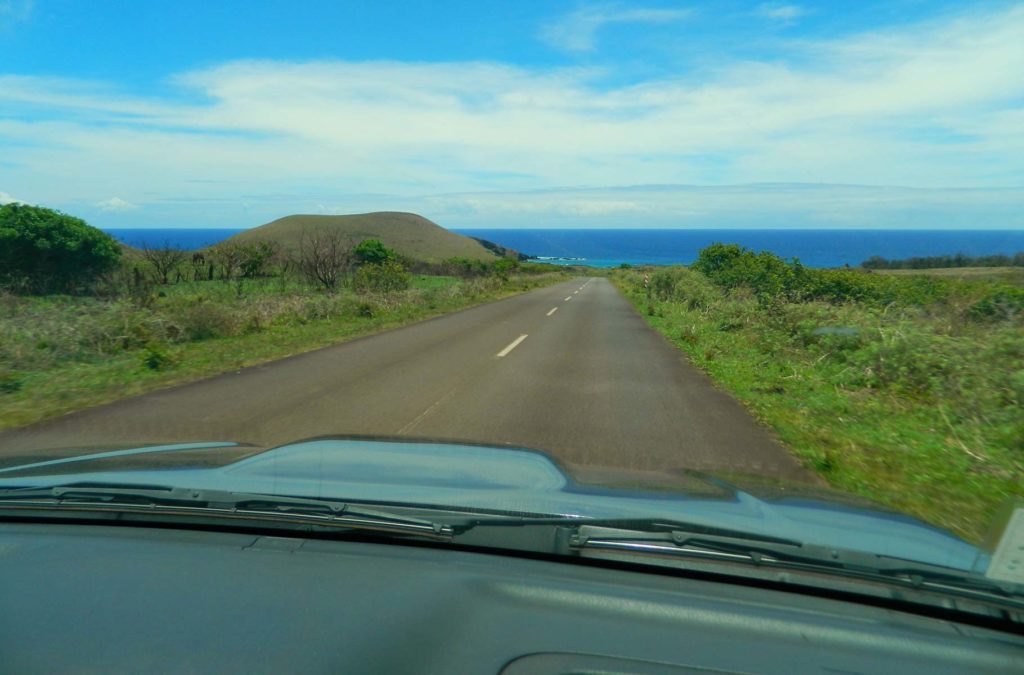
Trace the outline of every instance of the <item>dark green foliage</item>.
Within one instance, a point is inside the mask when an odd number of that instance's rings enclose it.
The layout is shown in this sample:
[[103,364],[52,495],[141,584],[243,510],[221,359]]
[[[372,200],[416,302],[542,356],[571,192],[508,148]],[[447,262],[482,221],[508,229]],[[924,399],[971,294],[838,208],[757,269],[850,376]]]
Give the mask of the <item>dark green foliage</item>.
[[991,290],[973,304],[969,310],[969,316],[974,319],[985,320],[1006,320],[1024,315],[1024,288],[1001,286]]
[[119,263],[122,251],[120,245],[108,235],[77,218],[47,208],[18,204],[0,205],[0,284],[16,290],[34,293],[65,292],[75,293],[87,289],[103,275],[113,270]]
[[23,385],[22,379],[15,372],[5,371],[0,371],[0,394],[11,394],[21,389]]
[[[981,320],[1004,320],[1024,313],[1024,290],[1005,284],[921,275],[900,277],[876,274],[854,269],[815,269],[803,267],[797,259],[788,261],[768,252],[755,253],[735,244],[715,244],[702,250],[692,267],[721,287],[728,289],[748,288],[763,303],[822,301],[833,303],[857,302],[882,307],[894,304],[922,307],[969,298],[973,303],[968,312],[970,318]],[[658,281],[659,271],[651,282]]]
[[141,355],[142,365],[149,370],[165,370],[174,365],[174,360],[162,345],[153,343],[147,346]]
[[242,277],[251,279],[263,276],[267,273],[267,268],[272,260],[279,250],[279,246],[272,242],[264,241],[257,241],[252,243],[239,245],[241,254],[239,265]]
[[914,257],[906,259],[889,260],[879,256],[874,256],[861,263],[861,267],[867,269],[927,269],[977,267],[1019,267],[1024,266],[1024,251],[1011,256],[1005,255],[993,255],[972,257],[959,253],[952,255],[924,257]]
[[732,288],[743,286],[749,287],[762,302],[791,299],[807,288],[810,272],[797,260],[786,261],[768,252],[757,253],[735,244],[722,244],[718,243],[701,250],[693,267],[721,286]]
[[387,247],[379,239],[365,239],[353,249],[353,254],[360,264],[367,265],[382,265],[396,260],[397,256],[395,251]]
[[520,265],[518,260],[508,258],[504,258],[491,263],[491,273],[503,281],[507,281],[510,275],[518,270]]

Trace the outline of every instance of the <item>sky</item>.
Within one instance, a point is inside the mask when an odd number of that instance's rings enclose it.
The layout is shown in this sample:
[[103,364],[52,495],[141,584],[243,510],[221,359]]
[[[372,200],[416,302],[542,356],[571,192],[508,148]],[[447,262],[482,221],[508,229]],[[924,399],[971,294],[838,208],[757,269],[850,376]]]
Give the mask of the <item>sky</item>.
[[291,213],[418,212],[447,227],[663,227],[1024,228],[1024,3],[899,0],[848,2],[508,2],[272,1],[0,0],[0,203],[19,201],[60,209],[101,227],[251,227]]

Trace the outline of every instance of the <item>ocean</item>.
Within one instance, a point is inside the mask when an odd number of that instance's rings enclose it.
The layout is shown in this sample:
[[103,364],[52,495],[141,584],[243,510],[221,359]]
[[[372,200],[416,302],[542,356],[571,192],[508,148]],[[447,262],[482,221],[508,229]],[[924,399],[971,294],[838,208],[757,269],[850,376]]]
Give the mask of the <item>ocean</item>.
[[[1024,230],[752,230],[688,229],[684,230],[644,229],[458,229],[459,233],[485,239],[556,264],[578,264],[608,268],[622,264],[687,264],[694,261],[700,249],[714,242],[736,243],[758,251],[767,250],[786,258],[795,257],[810,267],[856,266],[875,255],[891,259],[961,253],[971,256],[1024,252]],[[165,243],[187,249],[201,248],[221,241],[240,231],[236,229],[111,229],[107,232],[126,244],[159,246]]]
[[190,228],[146,228],[116,229],[112,228],[103,230],[123,243],[140,248],[143,246],[158,247],[166,245],[190,250],[204,248],[220,242],[244,230],[241,229],[213,228],[206,229]]

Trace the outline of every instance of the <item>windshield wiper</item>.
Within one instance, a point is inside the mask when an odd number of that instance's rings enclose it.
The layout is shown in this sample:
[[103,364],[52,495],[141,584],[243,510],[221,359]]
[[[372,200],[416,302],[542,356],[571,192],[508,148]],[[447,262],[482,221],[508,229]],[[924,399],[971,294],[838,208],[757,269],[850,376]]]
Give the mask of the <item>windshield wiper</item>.
[[693,530],[677,528],[668,523],[638,529],[581,523],[570,531],[566,540],[569,551],[596,550],[655,556],[684,557],[742,563],[795,570],[830,573],[852,578],[893,583],[916,589],[959,595],[977,600],[999,599],[1019,610],[1024,609],[1024,590],[1018,585],[999,582],[956,569],[835,547],[819,546],[787,540],[722,534],[703,528]]
[[81,484],[41,488],[16,489],[0,493],[0,511],[59,510],[126,515],[142,515],[153,514],[288,523],[316,528],[338,528],[423,537],[435,540],[450,541],[455,533],[450,524],[405,516],[335,501],[215,490],[133,485],[123,486],[106,484],[96,485]]

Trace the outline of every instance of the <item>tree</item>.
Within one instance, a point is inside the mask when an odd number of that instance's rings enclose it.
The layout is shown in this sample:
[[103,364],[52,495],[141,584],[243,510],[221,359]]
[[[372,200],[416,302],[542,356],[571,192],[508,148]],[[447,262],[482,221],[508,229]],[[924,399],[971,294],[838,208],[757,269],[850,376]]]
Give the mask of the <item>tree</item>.
[[238,272],[244,257],[244,253],[238,244],[230,242],[223,242],[213,247],[209,250],[209,255],[221,272],[221,278],[228,281],[232,280]]
[[122,251],[120,244],[107,234],[78,218],[43,207],[12,203],[0,207],[0,283],[18,290],[41,293],[52,292],[77,292],[92,285],[98,278],[114,269],[120,262]]
[[242,276],[246,278],[255,278],[264,275],[271,261],[278,253],[280,248],[277,242],[265,241],[258,241],[250,244],[240,245],[241,255],[240,267]]
[[296,266],[309,283],[320,286],[329,291],[335,290],[351,270],[354,260],[352,242],[337,232],[325,231],[304,233],[300,239]]
[[166,240],[164,245],[160,247],[151,247],[144,244],[141,250],[143,258],[153,267],[158,282],[165,285],[170,283],[170,276],[190,255],[181,248],[171,246]]
[[387,247],[379,239],[367,239],[359,243],[352,252],[360,264],[382,265],[384,263],[396,260],[397,254],[395,251]]

